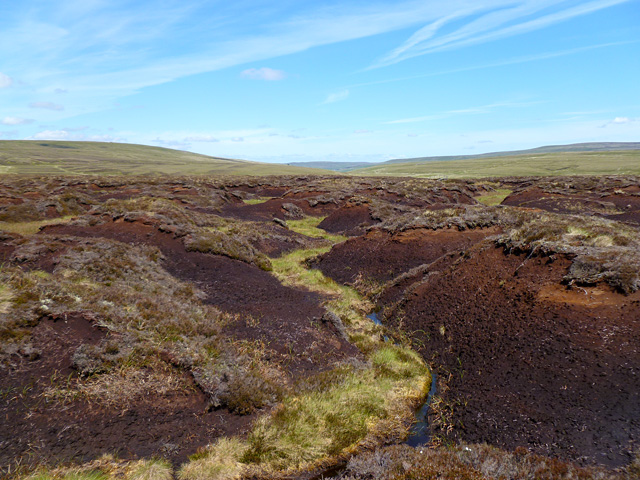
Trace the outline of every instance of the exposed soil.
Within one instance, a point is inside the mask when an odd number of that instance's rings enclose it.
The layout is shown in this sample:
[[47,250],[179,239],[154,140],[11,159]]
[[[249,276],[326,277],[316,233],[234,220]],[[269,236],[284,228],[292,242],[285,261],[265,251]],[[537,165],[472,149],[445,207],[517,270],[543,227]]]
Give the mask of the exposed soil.
[[317,265],[324,274],[342,283],[353,283],[359,278],[363,281],[373,281],[377,283],[384,283],[415,267],[432,262],[449,252],[459,252],[489,236],[497,234],[500,230],[492,228],[459,231],[455,229],[432,230],[421,228],[394,233],[374,228],[364,235],[334,246],[331,251],[320,258]]
[[512,194],[504,199],[502,205],[516,206],[539,209],[556,213],[575,214],[588,214],[600,216],[632,224],[640,225],[640,196],[636,195],[634,189],[630,187],[613,192],[595,193],[579,191],[568,193],[553,193],[547,192],[537,186],[533,186]]
[[[419,340],[420,350],[439,371],[446,384],[442,409],[448,413],[453,429],[447,432],[447,425],[439,424],[434,433],[462,439],[468,442],[486,442],[512,450],[520,446],[535,452],[581,462],[618,466],[629,463],[640,434],[640,292],[625,297],[603,286],[568,291],[561,283],[570,263],[566,258],[507,255],[500,249],[489,245],[473,248],[471,256],[440,272],[435,272],[409,291],[403,300],[387,313],[387,322],[410,332]],[[431,423],[438,424],[434,415]]]
[[378,223],[373,219],[368,205],[346,205],[329,214],[317,227],[331,233],[338,233],[350,236],[358,236],[365,233],[365,227]]
[[[76,378],[77,373],[72,367],[71,356],[81,344],[96,344],[109,333],[95,326],[95,320],[79,312],[72,312],[67,315],[55,317],[44,317],[32,331],[29,348],[17,352],[11,360],[11,368],[4,370],[0,380],[0,390],[3,394],[0,403],[0,464],[7,466],[20,460],[29,462],[77,460],[82,461],[93,459],[104,453],[113,453],[124,459],[161,455],[177,463],[185,461],[188,456],[219,435],[242,432],[256,416],[237,416],[225,411],[208,412],[206,397],[193,386],[183,391],[160,395],[124,408],[111,408],[76,400],[63,405],[48,401],[42,396],[47,388]],[[191,380],[185,377],[187,386]]]
[[329,330],[320,320],[325,311],[320,304],[322,300],[317,294],[284,286],[272,275],[254,266],[222,256],[186,251],[181,241],[169,233],[163,233],[154,226],[138,222],[120,220],[90,227],[59,225],[47,227],[42,233],[88,237],[107,238],[133,244],[145,244],[157,246],[165,256],[164,265],[168,272],[180,279],[194,283],[207,295],[205,301],[224,311],[252,318],[252,326],[233,324],[227,333],[233,337],[251,340],[262,339],[273,351],[285,356],[293,350],[298,354],[290,365],[291,371],[295,376],[325,368],[337,360],[359,354],[357,349],[342,339],[337,332]]
[[[159,248],[162,267],[177,279],[194,284],[205,294],[202,301],[224,312],[229,317],[221,328],[223,339],[264,345],[266,361],[281,367],[288,384],[362,355],[331,322],[322,322],[324,297],[302,289],[283,286],[274,276],[250,264],[224,256],[186,251],[184,241],[191,228],[231,228],[239,240],[272,257],[325,242],[287,230],[280,220],[326,216],[319,228],[353,237],[316,260],[314,266],[330,277],[374,296],[385,326],[401,329],[438,373],[439,389],[429,423],[436,438],[488,443],[511,450],[519,448],[580,463],[618,467],[629,463],[640,439],[640,291],[624,296],[601,284],[569,288],[563,280],[573,259],[562,255],[507,254],[489,238],[502,232],[499,227],[466,230],[390,227],[423,212],[476,203],[472,196],[487,189],[470,181],[302,177],[251,179],[55,179],[22,177],[0,180],[0,213],[9,221],[41,220],[68,215],[82,215],[75,224],[48,226],[31,242],[16,234],[0,233],[0,266],[55,273],[59,256],[73,246],[100,237],[131,245],[144,244]],[[221,435],[244,435],[258,414],[232,415],[224,406],[211,411],[210,398],[201,391],[187,369],[171,358],[155,359],[181,380],[181,388],[117,407],[80,398],[63,403],[45,400],[46,389],[78,378],[71,357],[81,345],[101,345],[118,335],[98,327],[100,319],[90,312],[71,311],[57,316],[43,316],[20,328],[28,340],[8,344],[8,361],[0,365],[0,477],[6,464],[90,460],[110,452],[125,458],[162,456],[177,464]],[[515,191],[502,202],[520,209],[598,216],[640,226],[640,187],[633,177],[565,178],[549,179],[504,179],[496,182]],[[126,200],[152,196],[166,201],[151,212],[116,217]],[[14,291],[5,292],[0,301],[0,313],[6,312]],[[266,197],[265,203],[247,204],[244,200]]]
[[[58,403],[46,403],[41,394],[56,380],[77,377],[77,372],[72,367],[71,356],[81,344],[95,344],[107,333],[93,327],[93,319],[88,320],[80,314],[70,314],[66,319],[42,319],[31,331],[30,344],[33,348],[16,354],[13,364],[0,378],[0,390],[3,394],[0,412],[0,463],[8,465],[13,461],[27,458],[32,462],[94,459],[106,452],[116,453],[124,459],[160,455],[178,463],[183,462],[200,447],[223,435],[237,435],[247,431],[256,415],[235,415],[224,409],[208,410],[209,400],[185,373],[181,373],[188,388],[116,409],[76,400],[62,406]],[[272,275],[251,265],[222,256],[186,251],[181,239],[160,231],[152,221],[125,221],[121,219],[91,227],[63,225],[49,226],[42,231],[51,244],[59,243],[65,246],[80,238],[107,238],[131,244],[144,244],[157,246],[165,257],[164,266],[168,272],[182,280],[194,283],[206,294],[205,302],[232,314],[238,314],[238,321],[228,322],[221,334],[231,340],[261,341],[266,347],[271,361],[284,365],[292,381],[332,367],[336,362],[361,355],[357,348],[345,341],[333,325],[320,321],[324,312],[319,295],[305,291],[283,286]],[[24,267],[54,271],[60,248],[35,253],[33,259],[22,263]],[[2,248],[3,257],[9,257],[12,249]]]

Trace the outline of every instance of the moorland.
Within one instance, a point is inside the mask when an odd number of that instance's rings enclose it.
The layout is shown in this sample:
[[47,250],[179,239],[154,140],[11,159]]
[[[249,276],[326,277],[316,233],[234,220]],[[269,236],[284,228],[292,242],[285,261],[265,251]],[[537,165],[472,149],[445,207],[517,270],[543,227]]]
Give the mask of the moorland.
[[[638,478],[640,427],[640,178],[632,175],[503,177],[472,179],[435,179],[326,175],[297,169],[296,174],[267,176],[127,176],[90,173],[83,175],[2,175],[0,184],[0,476],[23,479],[111,479],[336,478],[351,479]],[[425,434],[416,445],[416,412],[428,401]]]

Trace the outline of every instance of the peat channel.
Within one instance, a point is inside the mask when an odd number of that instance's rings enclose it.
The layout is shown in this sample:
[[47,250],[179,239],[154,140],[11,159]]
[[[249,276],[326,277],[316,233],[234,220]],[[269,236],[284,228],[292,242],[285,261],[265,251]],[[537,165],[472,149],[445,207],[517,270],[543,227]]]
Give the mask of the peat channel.
[[[408,436],[404,443],[412,447],[420,446],[428,443],[431,439],[431,434],[428,422],[428,412],[431,401],[437,390],[437,377],[435,372],[431,369],[429,369],[431,377],[431,383],[429,392],[425,401],[416,411],[416,422],[412,427]],[[377,325],[383,326],[383,325],[378,315],[378,311],[373,311],[366,316]],[[388,335],[383,337],[385,342],[389,341]]]

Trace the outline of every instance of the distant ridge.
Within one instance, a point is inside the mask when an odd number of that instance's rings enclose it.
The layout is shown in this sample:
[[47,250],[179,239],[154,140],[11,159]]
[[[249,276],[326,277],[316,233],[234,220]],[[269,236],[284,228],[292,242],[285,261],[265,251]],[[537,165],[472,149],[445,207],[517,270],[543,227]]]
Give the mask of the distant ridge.
[[254,162],[209,156],[183,151],[144,145],[117,143],[73,141],[0,140],[0,174],[69,175],[294,175],[327,174],[327,170]]
[[598,152],[632,150],[640,150],[640,142],[592,142],[588,143],[580,143],[564,145],[552,145],[523,150],[494,152],[490,153],[470,155],[430,156],[398,159],[394,159],[383,162],[313,162],[294,162],[287,164],[291,166],[319,168],[343,172],[347,172],[363,168],[381,166],[398,163],[441,162],[445,161],[464,160],[510,156],[550,153],[577,152]]
[[403,163],[427,161],[443,161],[506,156],[525,155],[540,153],[585,152],[617,151],[626,150],[640,150],[640,142],[592,142],[588,143],[581,143],[562,145],[555,145],[545,146],[522,150],[493,152],[482,154],[450,156],[441,156],[421,157],[390,160],[382,163]]

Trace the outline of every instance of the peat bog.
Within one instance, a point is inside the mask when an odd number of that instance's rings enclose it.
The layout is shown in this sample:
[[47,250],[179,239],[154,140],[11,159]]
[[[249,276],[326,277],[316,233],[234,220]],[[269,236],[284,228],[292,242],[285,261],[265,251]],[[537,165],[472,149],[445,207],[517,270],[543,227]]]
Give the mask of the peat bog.
[[[0,181],[0,476],[7,478],[352,478],[638,478],[640,459],[640,179],[628,176],[432,180],[321,176],[233,177],[3,177]],[[412,447],[402,443],[431,387],[428,366],[438,376],[429,412],[431,445]],[[376,325],[365,316],[376,309],[383,325]]]

